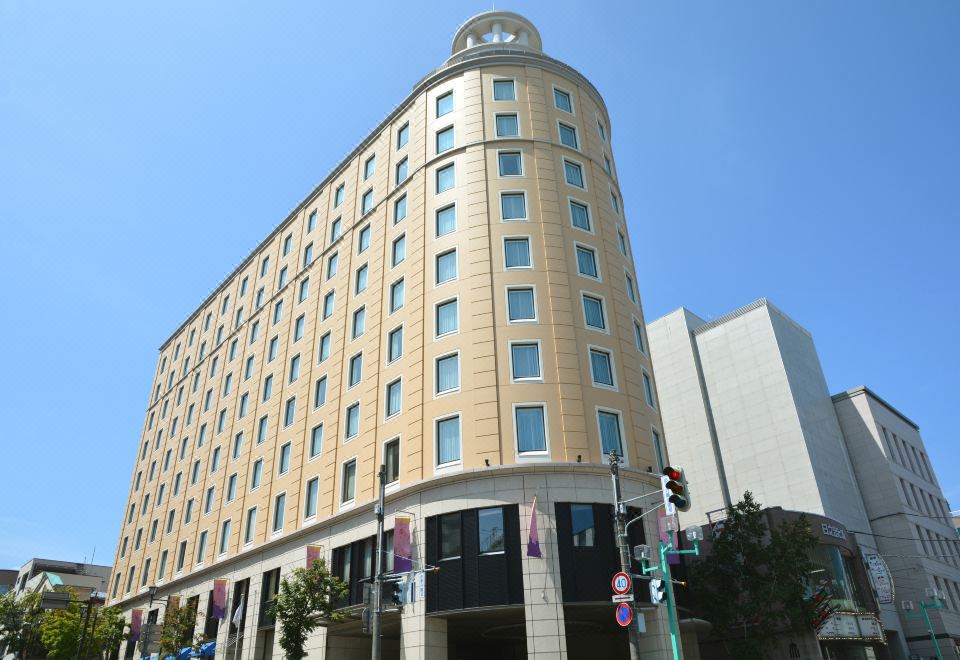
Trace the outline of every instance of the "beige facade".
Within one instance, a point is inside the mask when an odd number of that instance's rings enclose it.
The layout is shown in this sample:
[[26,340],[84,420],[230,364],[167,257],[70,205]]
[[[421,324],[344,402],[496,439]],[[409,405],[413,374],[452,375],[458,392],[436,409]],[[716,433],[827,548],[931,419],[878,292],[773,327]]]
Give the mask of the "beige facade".
[[[296,540],[299,547],[344,525],[369,524],[379,464],[388,464],[388,492],[430,489],[434,481],[461,472],[481,481],[503,467],[558,462],[572,476],[580,465],[600,464],[618,441],[629,467],[656,468],[660,425],[631,248],[611,148],[609,115],[596,89],[575,70],[542,54],[536,29],[516,14],[497,12],[478,16],[459,33],[452,58],[417,84],[412,94],[319,185],[162,345],[137,453],[109,594],[111,601],[133,606],[151,584],[186,589],[214,567],[221,572]],[[470,33],[477,25],[493,31],[496,19],[511,43],[487,43]]]

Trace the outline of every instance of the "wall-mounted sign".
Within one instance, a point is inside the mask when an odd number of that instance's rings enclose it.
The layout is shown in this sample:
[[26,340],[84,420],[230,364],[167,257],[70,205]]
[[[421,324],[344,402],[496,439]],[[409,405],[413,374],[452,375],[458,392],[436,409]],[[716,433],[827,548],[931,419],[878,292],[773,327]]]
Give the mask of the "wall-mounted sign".
[[882,604],[893,603],[895,598],[894,586],[891,573],[883,558],[877,554],[870,554],[865,556],[871,583],[876,593],[878,602]]
[[840,527],[828,524],[829,523],[821,523],[822,532],[824,535],[843,540],[846,540],[847,536],[846,530]]
[[829,617],[820,627],[817,633],[818,640],[872,640],[885,642],[882,626],[875,616],[871,614],[844,612],[838,612]]

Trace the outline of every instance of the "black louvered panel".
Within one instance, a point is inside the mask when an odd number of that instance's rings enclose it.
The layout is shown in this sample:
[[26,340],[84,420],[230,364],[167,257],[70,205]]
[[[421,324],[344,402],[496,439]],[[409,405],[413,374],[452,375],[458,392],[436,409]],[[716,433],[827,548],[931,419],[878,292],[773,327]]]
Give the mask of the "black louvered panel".
[[440,561],[439,584],[439,602],[438,610],[463,609],[463,580],[462,559],[449,559]]
[[[438,522],[438,517],[428,517],[426,523],[425,562],[430,566],[438,566],[439,541]],[[432,572],[426,573],[426,612],[435,612],[439,610],[439,574]]]
[[481,579],[478,559],[479,549],[479,543],[477,521],[477,509],[461,511],[461,525],[463,556],[462,562],[463,578],[463,593],[462,600],[464,608],[477,607],[480,603],[480,595],[479,595]]
[[520,604],[524,603],[523,592],[522,557],[526,549],[520,534],[519,515],[519,509],[518,505],[504,507],[504,514],[507,584],[507,602],[511,604]]
[[481,579],[479,599],[478,606],[504,605],[508,603],[508,580],[507,559],[504,554],[492,554],[478,557]]
[[554,506],[556,531],[558,540],[558,556],[561,576],[561,589],[564,602],[578,602],[576,583],[576,563],[574,549],[572,541],[572,530],[569,503],[557,502]]

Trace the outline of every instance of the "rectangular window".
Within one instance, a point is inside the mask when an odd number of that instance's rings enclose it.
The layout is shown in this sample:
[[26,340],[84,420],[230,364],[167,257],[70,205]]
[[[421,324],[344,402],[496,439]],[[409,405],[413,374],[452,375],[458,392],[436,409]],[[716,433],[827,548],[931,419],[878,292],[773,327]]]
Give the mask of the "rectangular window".
[[457,513],[442,515],[439,520],[441,545],[440,554],[440,559],[443,560],[460,558],[462,554],[461,529],[461,517],[459,512]]
[[175,519],[176,509],[171,509],[168,513],[167,522],[165,532],[168,534],[172,532]]
[[323,313],[323,320],[327,319],[332,315],[334,311],[335,295],[335,291],[331,291],[324,296]]
[[505,552],[505,541],[504,536],[505,528],[502,507],[496,507],[477,510],[479,550],[480,554],[491,554]]
[[249,344],[252,345],[258,339],[259,329],[259,319],[252,324],[250,331],[250,335]]
[[518,116],[514,113],[508,114],[497,114],[495,119],[496,137],[515,137],[519,136],[519,131]]
[[319,424],[313,428],[311,432],[310,449],[310,458],[318,456],[322,450],[324,424]]
[[213,506],[215,491],[215,487],[211,486],[206,490],[204,502],[204,515],[211,513]]
[[649,375],[644,371],[642,374],[645,400],[650,407],[655,408],[655,397],[652,382]]
[[[199,459],[194,461],[192,466],[191,473],[190,484],[193,485],[197,483],[199,478],[200,470],[200,465],[201,463]],[[149,497],[149,494],[146,496]]]
[[614,450],[621,457],[624,455],[621,441],[620,422],[619,414],[611,412],[598,411],[598,420],[602,451],[605,456]]
[[347,408],[346,411],[345,438],[350,439],[356,436],[359,432],[359,427],[360,403],[354,403]]
[[394,224],[397,224],[403,220],[407,215],[407,197],[405,194],[397,199],[394,204]]
[[356,386],[360,381],[362,377],[362,367],[363,357],[362,353],[358,353],[351,358],[349,362],[348,375],[348,386],[351,387]]
[[345,194],[345,184],[341,183],[336,189],[334,195],[334,208],[339,207],[343,203]]
[[510,288],[507,290],[508,306],[508,320],[512,322],[536,321],[536,313],[534,293],[533,288],[527,287],[521,288]]
[[193,497],[187,500],[185,505],[184,516],[184,520],[183,522],[184,526],[188,525],[192,520],[192,516],[194,501]]
[[244,380],[247,380],[252,377],[255,360],[255,356],[251,354],[247,359],[245,363],[244,372]]
[[316,408],[321,406],[325,403],[327,386],[327,377],[324,376],[316,380],[314,390],[314,407]]
[[629,273],[625,273],[625,285],[627,290],[628,296],[633,303],[637,303],[637,296],[632,277],[631,277]]
[[575,186],[580,188],[584,188],[584,179],[581,165],[570,161],[564,160],[564,173],[566,182],[570,185]]
[[454,127],[451,126],[436,133],[436,152],[438,154],[451,149],[454,147]]
[[529,238],[522,237],[516,238],[508,238],[504,240],[505,268],[510,269],[531,267],[530,244]]
[[571,504],[570,507],[572,534],[574,547],[593,547],[595,542],[595,528],[593,506],[590,504]]
[[285,502],[286,496],[285,492],[275,496],[272,532],[276,533],[282,531],[284,525],[285,509]]
[[235,473],[228,478],[226,493],[226,501],[231,502],[236,498],[236,492],[237,474]]
[[305,490],[304,507],[304,518],[308,519],[316,516],[317,510],[317,504],[319,488],[319,477],[314,477],[307,482]]
[[186,555],[187,545],[187,541],[182,541],[179,546],[178,551],[176,566],[176,572],[178,573],[182,571],[184,567]]
[[514,152],[498,152],[498,169],[500,177],[517,176],[522,176],[522,159],[521,152],[518,151]]
[[262,475],[263,459],[257,459],[254,463],[252,468],[251,475],[250,489],[253,490],[259,487],[261,483]]
[[601,330],[606,330],[606,325],[602,299],[584,293],[582,297],[585,320],[586,326]]
[[271,397],[272,393],[272,389],[273,375],[271,374],[266,377],[263,384],[262,391],[262,399],[265,403]]
[[393,241],[392,245],[391,260],[391,267],[395,267],[405,260],[405,235],[401,235]]
[[578,149],[578,141],[575,127],[561,123],[559,125],[559,134],[561,143],[564,145],[574,149]]
[[292,245],[292,234],[288,234],[283,241],[282,254],[284,256],[288,255],[291,249]]
[[511,354],[512,376],[514,380],[539,380],[542,378],[539,352],[539,345],[536,343],[515,343],[511,345]]
[[604,125],[598,120],[597,123],[598,134],[601,140],[605,142],[606,141],[606,137]]
[[436,359],[436,393],[439,395],[458,390],[460,386],[459,361],[459,354],[453,354]]
[[618,231],[619,248],[623,256],[627,256],[627,246],[625,237],[622,231]]
[[388,334],[388,362],[391,362],[400,358],[403,353],[403,330],[402,326],[395,329]]
[[284,426],[285,428],[293,424],[295,416],[296,397],[292,397],[286,401],[285,407]]
[[303,252],[302,265],[304,268],[308,266],[312,263],[313,259],[313,243],[311,242],[304,248]]
[[244,544],[248,544],[253,543],[256,520],[257,507],[253,507],[248,510],[246,516],[244,535]]
[[640,323],[634,320],[634,330],[635,340],[636,346],[639,352],[645,353],[644,347],[643,330]]
[[386,386],[386,407],[385,414],[387,418],[391,417],[400,413],[402,405],[402,379],[397,379]]
[[361,202],[361,214],[365,215],[370,212],[373,208],[373,189],[367,191],[362,195]]
[[299,341],[303,337],[305,328],[305,315],[300,315],[295,321],[294,327],[293,340],[295,342]]
[[335,276],[337,272],[338,268],[338,253],[333,253],[328,257],[327,264],[326,279],[328,280]]
[[439,285],[457,278],[457,253],[456,249],[452,249],[440,254],[436,256],[436,284]]
[[221,535],[220,535],[218,551],[219,555],[223,555],[227,553],[229,545],[229,541],[231,529],[231,522],[230,519],[223,521],[221,528]]
[[456,208],[454,204],[441,209],[436,212],[436,236],[438,237],[446,235],[456,230]]
[[596,260],[596,255],[594,250],[585,246],[577,245],[575,249],[577,265],[579,274],[596,279],[599,277]]
[[368,158],[365,162],[364,167],[364,179],[369,179],[373,175],[375,170],[376,156],[374,155]]
[[519,454],[545,452],[547,448],[546,443],[545,419],[543,406],[516,406],[515,411],[515,419],[517,438],[517,446]]
[[268,416],[264,414],[258,421],[257,439],[256,444],[260,444],[266,440],[268,428]]
[[407,144],[409,140],[409,123],[407,123],[398,129],[397,134],[397,149],[401,148]]
[[[330,238],[330,242],[332,243],[339,239],[341,235],[342,227],[342,220],[338,216],[331,224]],[[341,190],[342,192],[342,185]]]
[[390,313],[398,311],[404,305],[404,280],[402,279],[391,285],[390,292]]
[[260,273],[261,278],[266,276],[269,271],[269,256],[265,257],[261,264]]
[[259,310],[263,306],[265,298],[265,291],[264,287],[260,287],[257,292],[255,298],[255,310]]
[[210,473],[214,473],[218,469],[220,460],[221,452],[221,448],[219,447],[215,447],[212,453],[210,465]]
[[385,484],[391,484],[397,482],[399,478],[400,446],[400,439],[396,438],[384,444],[384,462],[386,470],[386,477]]
[[395,178],[395,184],[398,185],[404,181],[405,181],[408,176],[408,158],[404,157],[401,161],[397,163],[396,167]]
[[459,461],[461,456],[460,421],[460,416],[454,416],[436,421],[437,455],[437,466],[453,463]]
[[355,296],[366,290],[368,279],[368,266],[366,264],[357,269],[355,276]]
[[455,184],[455,164],[451,164],[436,170],[436,193],[439,194],[444,192],[453,188]]
[[653,447],[657,463],[658,472],[661,472],[666,465],[660,434],[656,430],[652,430],[652,439]]
[[289,442],[281,446],[278,463],[278,474],[281,475],[285,474],[289,471],[291,451],[291,445]]
[[271,362],[277,357],[278,351],[278,336],[274,336],[270,341],[268,346],[268,350],[267,363]]
[[278,282],[277,286],[278,290],[286,286],[288,278],[288,270],[285,265],[280,271],[278,277]]
[[365,307],[362,307],[354,312],[352,320],[352,339],[355,339],[361,336],[365,330]]
[[317,217],[317,211],[315,210],[309,214],[307,226],[307,233],[311,232],[315,229],[316,225]]
[[353,459],[344,463],[342,470],[341,498],[341,502],[345,503],[353,501],[355,497],[356,481],[356,460]]
[[[232,362],[236,358],[238,350],[238,339],[235,338],[231,343],[229,348],[228,357],[228,361]],[[183,393],[183,387],[181,387],[178,393],[178,406]]]
[[611,203],[612,209],[616,215],[620,215],[620,209],[618,197],[615,193],[611,192]]
[[329,358],[331,343],[331,333],[327,331],[320,339],[318,343],[318,363],[321,363]]
[[600,385],[610,387],[614,387],[615,383],[610,352],[598,349],[590,349],[589,353],[592,378],[594,385]]
[[438,304],[436,308],[436,336],[439,337],[454,332],[458,331],[458,301],[455,299]]
[[554,96],[555,106],[559,109],[569,113],[573,113],[572,101],[570,94],[564,91],[554,88]]
[[453,111],[453,92],[451,91],[441,96],[436,99],[436,116],[439,117],[443,116]]
[[[160,556],[157,573],[157,581],[165,579],[165,572],[168,555],[168,551],[164,550]],[[114,597],[116,594],[114,592]],[[116,576],[119,577],[119,574]]]
[[501,193],[501,211],[503,220],[523,220],[527,218],[525,200],[525,194],[521,192],[519,193]]
[[493,83],[494,101],[511,101],[516,100],[514,80],[494,80]]

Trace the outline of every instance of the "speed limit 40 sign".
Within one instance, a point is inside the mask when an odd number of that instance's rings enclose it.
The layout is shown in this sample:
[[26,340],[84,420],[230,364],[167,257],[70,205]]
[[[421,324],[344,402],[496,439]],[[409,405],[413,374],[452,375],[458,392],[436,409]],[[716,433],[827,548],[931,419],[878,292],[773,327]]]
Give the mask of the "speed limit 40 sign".
[[624,572],[618,572],[613,576],[611,584],[614,593],[619,594],[624,594],[630,591],[632,585],[630,576]]

